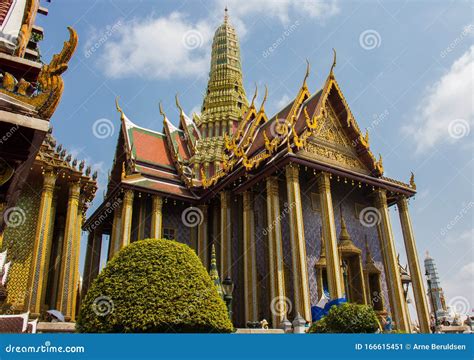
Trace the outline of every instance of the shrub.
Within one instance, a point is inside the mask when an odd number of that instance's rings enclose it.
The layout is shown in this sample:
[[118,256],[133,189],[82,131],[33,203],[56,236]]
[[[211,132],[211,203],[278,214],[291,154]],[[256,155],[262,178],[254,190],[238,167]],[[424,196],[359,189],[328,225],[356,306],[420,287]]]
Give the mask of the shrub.
[[120,251],[106,266],[93,282],[82,303],[76,326],[78,332],[104,332],[108,333],[127,332],[232,332],[232,326],[225,303],[218,294],[216,287],[201,262],[192,249],[186,245],[168,240],[147,239],[135,242]]
[[308,333],[375,333],[379,327],[379,323],[375,311],[369,306],[350,303],[345,303],[339,306],[333,306],[330,310],[328,314],[318,321],[312,324]]

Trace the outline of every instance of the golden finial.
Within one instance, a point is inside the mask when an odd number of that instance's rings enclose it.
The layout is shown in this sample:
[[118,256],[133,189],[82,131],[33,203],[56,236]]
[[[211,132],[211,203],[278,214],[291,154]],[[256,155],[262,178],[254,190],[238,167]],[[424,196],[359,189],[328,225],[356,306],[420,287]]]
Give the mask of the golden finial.
[[[178,96],[178,92],[175,96],[175,99],[176,105],[180,111],[180,115],[182,115],[184,112],[179,102]],[[161,104],[160,105],[161,107]]]
[[369,141],[369,132],[367,128],[365,133],[364,140],[368,145]]
[[125,162],[126,161],[122,162],[122,172],[121,177],[123,180],[126,176],[126,171]]
[[412,172],[411,171],[410,182],[410,186],[414,189],[416,190],[416,186],[414,173]]
[[330,72],[330,76],[333,76],[333,71],[336,66],[336,51],[333,47],[333,61]]
[[262,112],[264,111],[264,105],[267,99],[268,93],[268,89],[266,84],[265,87],[265,92],[263,100],[261,104],[260,109],[259,111]]
[[119,101],[119,96],[117,96],[115,100],[116,108],[119,113],[120,111],[121,116],[121,120],[123,118],[124,114],[124,113],[119,104],[118,99]]
[[310,70],[310,63],[308,59],[306,59],[306,62],[307,64],[305,76],[303,82],[303,86],[306,86],[306,81],[309,76]]
[[225,23],[229,22],[228,21],[228,9],[226,5],[225,7],[224,22]]
[[166,115],[163,110],[161,100],[159,103],[159,110],[161,115],[163,116],[164,120],[166,120]]
[[255,82],[255,90],[254,95],[252,99],[250,107],[254,107],[254,102],[257,96],[258,92],[257,82],[256,84]]

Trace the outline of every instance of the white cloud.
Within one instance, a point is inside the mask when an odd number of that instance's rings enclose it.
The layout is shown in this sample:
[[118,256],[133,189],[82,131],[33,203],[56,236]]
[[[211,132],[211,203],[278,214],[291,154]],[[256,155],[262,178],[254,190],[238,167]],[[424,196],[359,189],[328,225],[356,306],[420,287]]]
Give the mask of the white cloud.
[[[474,308],[474,262],[472,261],[459,268],[457,272],[445,279],[441,279],[444,288],[447,305],[457,308],[459,307],[468,309],[468,311],[472,312]],[[459,302],[462,304],[455,304]]]
[[422,152],[428,150],[437,144],[445,141],[452,142],[458,141],[468,137],[471,128],[474,124],[474,86],[473,82],[474,66],[474,45],[458,59],[453,64],[448,72],[444,75],[432,86],[427,89],[426,94],[418,106],[413,124],[408,125],[403,128],[404,131],[412,136],[413,140],[417,143],[417,151]]
[[209,46],[212,36],[213,30],[206,21],[193,22],[183,14],[174,12],[165,17],[151,17],[144,19],[134,19],[116,30],[115,34],[102,45],[103,50],[99,57],[98,63],[107,76],[114,78],[144,76],[155,79],[166,79],[172,77],[180,77],[206,75],[208,71],[210,52]]
[[326,19],[339,13],[338,0],[315,1],[311,0],[294,1],[290,0],[257,0],[245,2],[237,0],[215,0],[209,12],[210,15],[197,21],[181,12],[174,12],[167,16],[157,17],[152,15],[145,19],[135,19],[131,21],[120,20],[115,24],[103,30],[93,29],[95,34],[91,34],[85,43],[84,51],[88,58],[94,55],[99,66],[108,77],[117,78],[144,76],[153,79],[168,79],[172,77],[207,76],[210,62],[210,45],[215,28],[222,22],[225,7],[229,7],[229,16],[240,37],[244,37],[247,32],[248,22],[255,21],[256,17],[265,16],[287,26],[294,18]]
[[249,17],[262,16],[271,19],[276,19],[284,25],[288,25],[296,17],[300,18],[325,20],[339,13],[339,9],[338,0],[256,0],[249,1],[232,0],[215,0],[216,13],[218,17],[223,13],[223,9],[227,6],[229,10],[229,14],[231,22],[236,28],[242,38],[247,32],[247,24]]
[[276,101],[275,105],[276,107],[276,111],[278,111],[280,110],[290,102],[290,100],[292,100],[289,95],[285,94],[277,101]]

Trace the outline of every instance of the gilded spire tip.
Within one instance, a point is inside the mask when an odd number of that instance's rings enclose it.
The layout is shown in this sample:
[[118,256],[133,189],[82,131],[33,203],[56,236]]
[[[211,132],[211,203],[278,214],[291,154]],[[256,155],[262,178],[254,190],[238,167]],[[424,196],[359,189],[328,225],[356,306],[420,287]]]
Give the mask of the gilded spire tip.
[[115,102],[117,111],[121,114],[121,119],[124,115],[124,113],[119,104],[118,99],[119,101],[119,96],[116,96]]
[[166,120],[166,114],[164,113],[161,101],[159,101],[159,110],[161,115],[163,116],[164,120]]
[[330,72],[330,75],[333,76],[333,72],[335,67],[336,67],[336,62],[337,58],[336,53],[336,51],[333,47],[332,51],[333,49],[333,61]]
[[178,108],[180,112],[180,114],[181,116],[184,112],[180,104],[178,96],[178,93],[176,93],[175,98],[176,105]]
[[306,59],[306,63],[307,63],[305,76],[303,82],[303,86],[307,85],[306,84],[306,81],[309,76],[310,72],[310,63],[308,59]]
[[258,93],[258,87],[256,82],[255,85],[255,90],[251,103],[251,105],[249,106],[253,107],[254,105],[254,103]]

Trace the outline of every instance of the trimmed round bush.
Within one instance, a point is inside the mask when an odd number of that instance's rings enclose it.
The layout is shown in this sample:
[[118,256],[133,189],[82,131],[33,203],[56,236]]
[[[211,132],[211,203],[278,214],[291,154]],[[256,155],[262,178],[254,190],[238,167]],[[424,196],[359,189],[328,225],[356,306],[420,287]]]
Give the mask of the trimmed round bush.
[[95,333],[193,332],[212,332],[227,333],[233,330],[224,301],[218,294],[217,289],[195,252],[186,245],[171,240],[148,239],[135,242],[124,248],[110,261],[93,282],[82,302],[76,328],[78,332]]
[[375,311],[369,306],[350,303],[343,303],[345,304],[331,307],[329,313],[317,322],[313,323],[309,330],[309,333],[375,333],[379,328],[379,323]]

